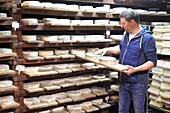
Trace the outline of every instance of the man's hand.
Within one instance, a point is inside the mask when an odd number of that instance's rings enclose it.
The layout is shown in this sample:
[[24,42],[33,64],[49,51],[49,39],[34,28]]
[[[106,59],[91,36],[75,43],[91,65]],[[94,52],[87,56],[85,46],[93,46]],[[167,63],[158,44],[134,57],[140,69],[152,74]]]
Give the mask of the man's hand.
[[132,73],[136,72],[136,69],[134,67],[127,65],[126,66],[128,69],[122,72],[125,73],[128,75],[132,74]]
[[104,55],[107,53],[107,48],[103,48],[105,49],[99,49],[99,50],[95,52],[95,54],[103,56]]

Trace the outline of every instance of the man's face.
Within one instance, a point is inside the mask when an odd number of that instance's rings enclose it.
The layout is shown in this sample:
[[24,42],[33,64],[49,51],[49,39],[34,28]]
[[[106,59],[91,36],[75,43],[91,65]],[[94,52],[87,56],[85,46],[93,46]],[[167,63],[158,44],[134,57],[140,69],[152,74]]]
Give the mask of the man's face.
[[124,18],[120,18],[121,26],[123,29],[124,27],[124,30],[130,33],[132,32],[132,24],[133,26],[132,20],[130,21],[128,21]]

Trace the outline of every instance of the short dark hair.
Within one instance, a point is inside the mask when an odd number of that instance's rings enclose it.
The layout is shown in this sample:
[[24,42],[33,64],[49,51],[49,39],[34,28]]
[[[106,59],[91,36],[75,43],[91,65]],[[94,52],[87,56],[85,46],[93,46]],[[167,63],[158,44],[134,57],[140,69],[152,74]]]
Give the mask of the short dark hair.
[[132,20],[132,19],[138,23],[140,23],[140,18],[138,12],[137,12],[134,10],[129,8],[121,12],[119,16],[120,18],[124,18],[128,21]]

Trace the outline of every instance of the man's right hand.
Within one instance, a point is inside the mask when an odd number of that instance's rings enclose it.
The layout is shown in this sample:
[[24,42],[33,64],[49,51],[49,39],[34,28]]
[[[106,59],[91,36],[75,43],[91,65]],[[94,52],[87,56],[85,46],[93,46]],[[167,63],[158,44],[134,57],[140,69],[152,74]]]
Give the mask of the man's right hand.
[[107,53],[107,48],[102,48],[104,49],[99,49],[99,50],[95,52],[95,54],[103,56],[104,55]]

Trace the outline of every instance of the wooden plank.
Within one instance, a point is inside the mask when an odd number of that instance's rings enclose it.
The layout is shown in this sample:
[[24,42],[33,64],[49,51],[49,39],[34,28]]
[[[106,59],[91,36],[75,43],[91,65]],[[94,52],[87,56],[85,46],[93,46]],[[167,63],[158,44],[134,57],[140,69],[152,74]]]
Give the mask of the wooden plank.
[[108,65],[103,63],[102,63],[89,59],[86,58],[78,55],[76,55],[76,57],[81,59],[84,60],[92,62],[97,64],[102,65],[110,69],[114,69],[113,70],[122,72],[123,70],[127,70],[127,67],[121,64]]

